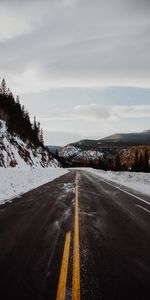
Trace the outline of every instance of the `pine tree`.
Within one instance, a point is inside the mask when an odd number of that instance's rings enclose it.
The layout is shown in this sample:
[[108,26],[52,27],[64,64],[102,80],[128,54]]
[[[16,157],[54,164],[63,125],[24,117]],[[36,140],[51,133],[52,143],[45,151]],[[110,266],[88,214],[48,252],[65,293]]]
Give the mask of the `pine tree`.
[[59,154],[58,149],[56,149],[56,152],[55,154],[58,158]]
[[36,146],[40,146],[44,147],[43,135],[43,131],[40,128],[40,122],[36,123],[36,119],[34,116],[34,122],[35,123],[31,124],[29,114],[25,109],[24,105],[21,106],[19,98],[19,96],[17,96],[15,101],[13,94],[7,89],[5,79],[3,79],[1,84],[0,87],[0,118],[7,122],[8,131],[17,135],[25,141],[30,141]]
[[40,142],[40,136],[41,138],[40,134],[41,135],[40,122],[38,122],[37,127],[37,137]]
[[148,172],[149,170],[149,154],[148,149],[145,149],[144,156],[143,161],[144,159],[144,172]]
[[5,79],[3,77],[1,84],[1,94],[6,95],[7,93],[7,88]]
[[17,94],[16,99],[16,103],[19,104],[20,104],[19,96]]
[[119,154],[117,154],[115,164],[116,171],[120,171],[121,169],[121,165],[120,158]]
[[138,171],[141,172],[143,171],[144,167],[144,161],[142,152],[141,152],[139,157],[138,164]]
[[135,153],[134,163],[132,167],[132,171],[138,171],[138,155],[139,157],[137,149]]
[[25,113],[25,108],[23,104],[21,108],[22,112],[22,116],[24,119]]
[[40,131],[40,141],[41,145],[44,145],[43,130],[42,128]]
[[33,130],[33,141],[36,146],[40,145],[39,144],[39,124],[37,124],[35,115],[34,117]]

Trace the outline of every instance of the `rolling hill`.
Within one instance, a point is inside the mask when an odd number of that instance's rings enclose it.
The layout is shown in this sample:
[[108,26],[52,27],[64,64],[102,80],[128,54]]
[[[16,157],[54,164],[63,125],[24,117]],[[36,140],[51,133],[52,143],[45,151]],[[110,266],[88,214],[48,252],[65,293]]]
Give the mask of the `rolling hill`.
[[[130,133],[116,134],[97,140],[91,140],[87,139],[78,141],[65,146],[60,152],[60,156],[75,163],[80,163],[84,164],[84,162],[90,162],[95,161],[101,159],[107,160],[110,159],[115,160],[117,154],[121,154],[121,157],[123,152],[126,157],[124,150],[129,148],[134,147],[134,152],[135,152],[136,147],[139,149],[140,146],[147,146],[147,148],[150,144],[150,130],[145,130],[145,131],[137,133]],[[133,158],[135,154],[135,153],[132,153]]]
[[111,146],[109,147],[118,146],[135,146],[146,145],[150,145],[150,130],[145,130],[145,131],[137,133],[120,133],[114,134],[104,138],[98,140],[94,140],[86,139],[75,142],[70,144],[64,147],[72,146],[83,150],[84,149],[88,150],[96,148],[98,149],[102,147],[104,147]]

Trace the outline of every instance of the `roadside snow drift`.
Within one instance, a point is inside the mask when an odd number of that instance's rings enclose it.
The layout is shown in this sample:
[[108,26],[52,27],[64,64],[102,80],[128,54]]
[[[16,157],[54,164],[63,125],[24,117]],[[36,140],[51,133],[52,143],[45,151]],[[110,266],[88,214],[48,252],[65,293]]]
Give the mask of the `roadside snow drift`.
[[64,169],[58,168],[44,168],[40,167],[42,168],[31,169],[31,168],[26,169],[8,168],[0,168],[0,204],[4,204],[5,202],[10,201],[15,197],[26,192],[46,183],[55,179],[56,178],[61,176],[67,173],[68,171]]
[[97,170],[90,168],[86,168],[88,169],[83,169],[89,172],[99,176],[107,180],[109,180],[127,187],[137,191],[138,192],[145,194],[150,196],[150,173],[145,173],[127,172],[123,171],[117,172],[109,171]]

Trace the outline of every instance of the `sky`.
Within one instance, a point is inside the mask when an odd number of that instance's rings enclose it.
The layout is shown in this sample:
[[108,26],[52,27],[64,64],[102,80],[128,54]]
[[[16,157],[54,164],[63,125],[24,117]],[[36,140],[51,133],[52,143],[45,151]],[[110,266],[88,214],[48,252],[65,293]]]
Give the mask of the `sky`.
[[114,133],[143,131],[150,128],[150,57],[149,53],[150,45],[150,0],[34,0],[0,0],[0,78],[5,78],[8,85],[15,95],[19,94],[21,103],[25,105],[32,118],[35,114],[44,131],[45,144],[54,145],[64,145],[77,140],[87,138],[98,139]]

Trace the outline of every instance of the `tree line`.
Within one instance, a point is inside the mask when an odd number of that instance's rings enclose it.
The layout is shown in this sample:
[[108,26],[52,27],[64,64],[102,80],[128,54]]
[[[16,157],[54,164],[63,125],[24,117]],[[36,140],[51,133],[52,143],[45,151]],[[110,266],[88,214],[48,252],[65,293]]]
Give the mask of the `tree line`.
[[137,150],[136,150],[135,154],[135,158],[134,162],[132,166],[132,171],[141,172],[150,172],[150,166],[149,161],[150,159],[148,149],[145,149],[144,153],[140,152],[139,154]]
[[40,122],[36,122],[36,117],[34,117],[34,121],[35,122],[31,123],[29,114],[27,110],[25,109],[24,105],[21,105],[18,95],[15,100],[13,93],[7,87],[5,79],[3,79],[0,86],[0,118],[6,121],[7,126],[10,133],[14,133],[19,136],[19,137],[25,141],[29,140],[30,141],[36,146],[40,146],[44,147],[43,135],[43,131],[40,127]]
[[149,153],[148,149],[146,149],[142,152],[141,150],[139,153],[137,149],[135,152],[135,157],[133,162],[131,166],[129,167],[127,163],[125,162],[126,161],[122,162],[122,159],[119,153],[117,154],[115,158],[111,159],[112,158],[104,159],[99,159],[99,161],[97,165],[97,167],[104,170],[120,171],[124,171],[143,172],[150,172],[150,160]]
[[107,157],[92,159],[83,159],[76,161],[72,161],[72,166],[75,167],[91,167],[97,169],[105,170],[105,171],[109,170],[114,171],[124,171],[143,172],[150,172],[150,158],[148,149],[145,149],[143,152],[141,151],[138,152],[138,150],[135,151],[135,156],[132,165],[129,166],[128,163],[122,160],[122,155],[119,154],[121,153],[118,153],[111,158],[106,156]]

